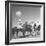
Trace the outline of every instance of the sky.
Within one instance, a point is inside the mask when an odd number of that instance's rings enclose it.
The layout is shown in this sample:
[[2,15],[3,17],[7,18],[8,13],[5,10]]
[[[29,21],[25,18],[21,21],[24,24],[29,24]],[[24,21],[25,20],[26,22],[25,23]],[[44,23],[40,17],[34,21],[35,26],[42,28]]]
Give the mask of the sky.
[[[40,7],[36,7],[28,6],[23,6],[15,5],[11,5],[11,9],[10,7],[11,13],[10,13],[12,16],[12,27],[16,26],[20,18],[21,18],[22,23],[25,23],[25,21],[29,22],[34,21],[39,21],[40,19]],[[20,14],[20,16],[17,15]]]

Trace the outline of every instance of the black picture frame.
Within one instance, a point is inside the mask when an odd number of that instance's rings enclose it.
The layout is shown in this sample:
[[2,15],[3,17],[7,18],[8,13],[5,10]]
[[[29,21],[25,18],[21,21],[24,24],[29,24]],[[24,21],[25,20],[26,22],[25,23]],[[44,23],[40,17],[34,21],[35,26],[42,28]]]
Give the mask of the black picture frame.
[[[5,1],[5,43],[6,45],[17,44],[21,44],[34,43],[40,43],[45,42],[45,3],[43,2],[31,2],[19,1]],[[22,3],[35,4],[40,4],[44,5],[44,6],[43,10],[44,9],[43,13],[44,11],[43,16],[43,31],[44,29],[43,34],[43,41],[34,41],[30,42],[32,41],[27,42],[23,42],[11,43],[9,41],[9,4],[10,2],[13,3],[11,2],[16,3]]]

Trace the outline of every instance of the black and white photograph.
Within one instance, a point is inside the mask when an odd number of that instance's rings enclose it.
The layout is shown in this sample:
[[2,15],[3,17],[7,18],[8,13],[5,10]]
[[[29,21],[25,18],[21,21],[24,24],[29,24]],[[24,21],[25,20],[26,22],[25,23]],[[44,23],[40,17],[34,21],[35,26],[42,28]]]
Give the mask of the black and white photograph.
[[[9,43],[19,43],[20,42],[20,43],[24,43],[24,42],[37,42],[38,41],[38,42],[41,41],[42,42],[43,41],[44,42],[44,33],[45,33],[45,30],[44,30],[44,24],[46,24],[44,23],[44,17],[45,15],[44,15],[44,7],[46,7],[44,6],[44,3],[37,3],[35,2],[35,3],[30,2],[30,3],[24,3],[24,2],[16,2],[16,1],[15,2],[8,2],[8,4],[6,5],[6,10],[5,10],[6,12],[5,13],[6,13],[6,27],[7,27],[7,31],[6,32],[7,35],[6,35],[6,39],[9,40]],[[8,17],[10,17],[8,18]],[[8,39],[7,38],[8,38]]]

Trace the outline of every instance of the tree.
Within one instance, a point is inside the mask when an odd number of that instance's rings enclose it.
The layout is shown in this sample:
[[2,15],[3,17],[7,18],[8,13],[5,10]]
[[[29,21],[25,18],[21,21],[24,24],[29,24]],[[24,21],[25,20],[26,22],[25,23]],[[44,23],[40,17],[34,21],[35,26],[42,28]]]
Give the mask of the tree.
[[36,31],[36,22],[34,25],[34,31]]
[[17,27],[13,27],[15,28],[12,28],[12,34],[13,34],[17,31]]
[[40,31],[41,26],[39,24],[36,30]]

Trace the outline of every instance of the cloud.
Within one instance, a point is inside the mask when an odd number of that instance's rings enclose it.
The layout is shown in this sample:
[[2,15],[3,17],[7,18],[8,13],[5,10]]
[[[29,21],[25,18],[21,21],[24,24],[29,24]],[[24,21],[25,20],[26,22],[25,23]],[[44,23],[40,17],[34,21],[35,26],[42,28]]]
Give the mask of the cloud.
[[17,11],[16,14],[16,16],[21,17],[22,14],[21,11]]

